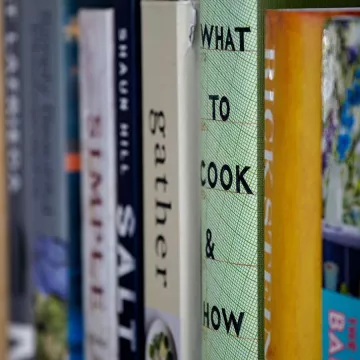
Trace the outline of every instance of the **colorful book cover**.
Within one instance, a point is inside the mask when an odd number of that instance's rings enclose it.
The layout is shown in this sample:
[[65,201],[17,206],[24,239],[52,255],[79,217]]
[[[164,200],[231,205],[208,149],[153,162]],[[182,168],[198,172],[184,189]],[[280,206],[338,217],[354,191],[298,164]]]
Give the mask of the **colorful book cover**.
[[140,0],[115,0],[115,23],[114,40],[115,68],[114,85],[115,93],[116,177],[116,223],[117,245],[117,263],[118,269],[116,282],[118,287],[117,296],[118,309],[117,318],[118,328],[117,332],[118,340],[119,357],[123,359],[144,359],[144,320],[143,243],[143,223],[142,190],[143,176],[142,151],[142,102],[141,79],[141,33]]
[[[358,254],[349,246],[359,232],[354,222],[356,218],[356,136],[351,131],[353,109],[346,100],[346,93],[354,99],[356,80],[355,74],[356,66],[349,68],[349,62],[355,62],[357,51],[345,51],[346,41],[340,37],[332,18],[342,15],[355,15],[358,10],[334,10],[308,11],[267,11],[265,35],[265,108],[265,210],[265,246],[270,239],[271,255],[269,271],[271,282],[268,307],[270,312],[267,328],[269,340],[265,359],[280,359],[298,357],[302,359],[355,359],[360,356],[353,351],[356,334],[356,322],[360,320],[354,309],[354,293],[358,297],[356,270],[353,264]],[[348,242],[342,234],[351,225],[353,238]],[[349,20],[342,20],[342,26],[349,26]],[[336,46],[329,44],[337,38]],[[343,316],[346,307],[348,317]],[[324,289],[321,293],[322,277]]]
[[325,24],[323,32],[322,89],[323,112],[322,153],[323,249],[323,343],[323,359],[360,359],[360,337],[358,328],[360,321],[360,17],[344,17],[331,18]]

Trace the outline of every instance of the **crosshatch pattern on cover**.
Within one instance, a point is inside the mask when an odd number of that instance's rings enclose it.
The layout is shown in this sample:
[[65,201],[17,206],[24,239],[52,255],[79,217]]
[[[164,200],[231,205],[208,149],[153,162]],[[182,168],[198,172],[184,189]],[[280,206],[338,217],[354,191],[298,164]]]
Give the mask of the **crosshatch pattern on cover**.
[[[258,225],[257,208],[257,154],[258,150],[257,103],[257,2],[252,0],[243,1],[241,5],[229,0],[220,1],[211,0],[201,2],[201,48],[200,52],[201,66],[201,141],[202,161],[201,168],[202,190],[202,261],[203,283],[202,293],[203,339],[203,359],[258,359],[258,317],[264,314],[258,314],[258,250],[257,229]],[[245,189],[244,182],[238,180],[241,171],[245,171],[243,179],[250,189]],[[231,312],[234,317],[231,322]]]

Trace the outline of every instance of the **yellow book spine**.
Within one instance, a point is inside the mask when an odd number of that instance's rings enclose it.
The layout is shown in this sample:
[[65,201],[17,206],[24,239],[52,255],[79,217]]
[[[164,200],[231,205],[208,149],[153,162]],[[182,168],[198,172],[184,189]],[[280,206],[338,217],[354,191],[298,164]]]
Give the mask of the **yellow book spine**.
[[[324,15],[318,14],[314,16],[304,13],[268,11],[267,31],[271,33],[267,46],[273,48],[275,53],[272,94],[265,92],[265,107],[272,100],[272,120],[265,119],[266,145],[272,139],[271,147],[265,146],[265,150],[271,149],[272,155],[271,171],[272,177],[265,175],[265,198],[271,198],[271,209],[267,209],[265,203],[265,226],[267,211],[271,221],[271,265],[265,263],[265,268],[271,268],[270,341],[266,359],[271,360],[321,360],[321,149],[320,145],[321,131],[321,38]],[[270,86],[270,78],[265,84]]]
[[265,359],[270,360],[320,360],[322,356],[322,295],[322,155],[321,151],[322,127],[322,98],[321,94],[322,60],[322,40],[324,25],[326,20],[337,15],[350,15],[359,14],[357,10],[299,11],[268,10],[266,14],[265,29],[265,169],[265,237],[264,241],[265,253],[265,315]]

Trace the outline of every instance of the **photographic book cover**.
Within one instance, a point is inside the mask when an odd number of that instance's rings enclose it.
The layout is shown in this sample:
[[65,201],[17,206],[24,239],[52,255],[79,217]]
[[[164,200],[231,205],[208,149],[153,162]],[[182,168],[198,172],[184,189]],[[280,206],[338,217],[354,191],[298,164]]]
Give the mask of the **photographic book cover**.
[[350,359],[360,359],[360,334],[359,330],[360,314],[360,17],[344,16],[330,19],[324,25],[322,44],[323,48],[322,69],[322,99],[323,103],[322,114],[323,127],[322,136],[322,181],[323,223],[323,358]]
[[270,342],[266,355],[266,359],[279,359],[290,358],[294,353],[301,358],[346,359],[359,359],[356,323],[360,320],[359,302],[359,269],[360,261],[357,243],[359,236],[358,198],[359,194],[358,175],[359,129],[357,101],[358,83],[358,50],[356,46],[360,33],[354,17],[360,13],[356,10],[337,9],[314,11],[308,9],[303,11],[266,11],[265,53],[265,151],[272,151],[265,180],[265,201],[269,201],[271,225],[267,230],[271,231],[272,247],[271,269]]

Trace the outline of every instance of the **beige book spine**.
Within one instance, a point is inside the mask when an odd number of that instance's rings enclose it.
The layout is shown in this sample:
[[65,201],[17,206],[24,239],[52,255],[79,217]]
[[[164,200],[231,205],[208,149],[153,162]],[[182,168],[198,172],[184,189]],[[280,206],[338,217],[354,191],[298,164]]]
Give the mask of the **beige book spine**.
[[142,1],[142,63],[143,97],[143,155],[144,177],[144,258],[146,359],[160,351],[159,340],[168,343],[168,358],[177,359],[200,360],[201,329],[200,274],[201,265],[200,234],[199,140],[198,77],[197,64],[198,54],[196,42],[191,44],[190,37],[195,15],[190,1]]

